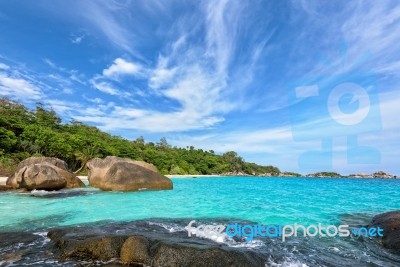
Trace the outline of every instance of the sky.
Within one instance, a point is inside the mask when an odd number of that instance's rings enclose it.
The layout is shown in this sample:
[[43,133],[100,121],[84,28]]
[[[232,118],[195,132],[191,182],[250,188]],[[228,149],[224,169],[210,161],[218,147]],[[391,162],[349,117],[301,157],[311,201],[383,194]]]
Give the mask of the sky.
[[171,145],[183,147],[192,146],[221,153],[233,150],[248,161],[264,165],[274,165],[283,170],[305,173],[317,171],[337,171],[343,174],[373,172],[381,170],[400,175],[400,126],[398,118],[400,111],[400,4],[396,1],[257,1],[174,1],[170,0],[134,1],[91,1],[41,0],[31,1],[0,1],[0,97],[8,97],[34,108],[36,102],[41,102],[58,113],[65,122],[75,119],[128,139],[135,139],[141,135],[148,141],[156,141],[165,136]]

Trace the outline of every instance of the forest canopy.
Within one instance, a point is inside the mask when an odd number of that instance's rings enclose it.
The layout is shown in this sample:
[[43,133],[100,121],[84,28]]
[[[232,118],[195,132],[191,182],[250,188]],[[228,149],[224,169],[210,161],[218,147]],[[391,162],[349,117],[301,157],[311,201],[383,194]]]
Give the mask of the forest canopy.
[[81,171],[88,160],[97,157],[115,156],[137,160],[142,160],[153,164],[164,174],[233,174],[242,173],[252,175],[269,173],[276,176],[281,171],[275,166],[261,166],[254,163],[245,162],[236,152],[230,151],[223,154],[216,154],[213,150],[207,151],[189,146],[185,148],[172,147],[164,137],[158,142],[146,142],[142,136],[134,140],[128,140],[118,136],[114,136],[104,132],[95,127],[73,120],[68,123],[64,123],[54,110],[46,108],[43,104],[37,103],[36,108],[32,110],[17,102],[4,98],[0,98],[0,170],[11,172],[13,167],[20,161],[31,156],[39,156],[56,157],[66,161],[71,169],[75,171]]

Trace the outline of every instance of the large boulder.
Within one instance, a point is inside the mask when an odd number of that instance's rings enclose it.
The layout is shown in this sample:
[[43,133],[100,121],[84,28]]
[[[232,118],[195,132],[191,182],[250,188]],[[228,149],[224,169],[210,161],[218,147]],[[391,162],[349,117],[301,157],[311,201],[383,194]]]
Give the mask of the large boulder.
[[36,189],[39,190],[57,190],[61,189],[65,187],[67,183],[65,179],[60,175],[57,172],[52,166],[45,164],[35,164],[33,165],[26,166],[18,170],[13,176],[14,179],[6,181],[8,182],[6,183],[14,188],[22,188],[30,190]]
[[165,190],[172,189],[173,185],[171,180],[157,172],[155,166],[144,162],[139,162],[128,159],[124,159],[116,157],[108,157],[104,159],[95,158],[87,163],[89,185],[105,190],[126,191],[149,190]]
[[375,216],[369,226],[370,227],[379,227],[383,229],[383,236],[380,240],[383,246],[387,248],[396,250],[400,253],[400,211],[392,211]]
[[[12,176],[8,178],[6,184],[11,187],[15,189],[24,188],[30,190],[35,189],[39,189],[37,186],[33,186],[33,181],[39,178],[31,175],[36,175],[41,173],[40,177],[41,181],[40,184],[45,184],[44,180],[47,176],[48,181],[47,185],[40,189],[48,190],[57,190],[63,188],[79,188],[85,186],[83,182],[74,174],[68,170],[67,165],[64,161],[56,158],[42,157],[31,157],[20,162],[17,167],[16,172]],[[64,182],[64,186],[60,188],[60,184],[63,184],[60,181],[56,183],[54,182],[61,177]],[[32,168],[36,165],[42,166],[46,165],[47,167],[38,167]],[[54,183],[54,187],[50,186]],[[53,170],[49,170],[50,167]],[[28,168],[30,171],[26,171]],[[42,170],[37,170],[39,168]]]
[[49,157],[30,157],[20,162],[17,166],[17,171],[22,168],[30,165],[39,164],[44,164],[53,165],[61,169],[68,171],[68,167],[65,161],[61,160],[57,158]]

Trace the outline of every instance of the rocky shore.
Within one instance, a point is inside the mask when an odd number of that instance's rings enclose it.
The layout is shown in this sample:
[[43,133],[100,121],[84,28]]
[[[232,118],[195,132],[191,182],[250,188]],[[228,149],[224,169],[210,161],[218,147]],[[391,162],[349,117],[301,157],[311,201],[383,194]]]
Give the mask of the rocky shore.
[[69,228],[49,231],[47,236],[51,239],[52,251],[53,255],[61,261],[75,260],[80,261],[92,261],[111,262],[123,264],[131,266],[163,266],[167,267],[172,266],[242,266],[265,266],[264,259],[252,252],[246,252],[226,246],[222,246],[206,240],[189,240],[182,235],[177,237],[169,237],[165,234],[155,235],[147,232],[140,234],[129,234],[129,231],[125,231],[121,229],[120,233],[109,234],[103,235],[104,229],[91,227],[82,227],[78,228]]

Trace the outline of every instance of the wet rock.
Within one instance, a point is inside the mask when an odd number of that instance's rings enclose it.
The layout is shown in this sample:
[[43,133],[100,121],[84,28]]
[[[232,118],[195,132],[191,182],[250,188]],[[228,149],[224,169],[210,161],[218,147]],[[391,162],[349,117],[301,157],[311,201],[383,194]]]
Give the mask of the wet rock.
[[369,226],[370,227],[381,227],[383,230],[383,236],[380,240],[382,244],[385,248],[393,249],[400,253],[400,211],[393,211],[385,213],[377,215],[373,218]]
[[249,266],[265,266],[264,260],[254,253],[247,253],[221,245],[192,242],[166,241],[139,235],[108,235],[98,236],[102,229],[97,228],[93,234],[88,234],[89,229],[69,228],[71,229],[55,230],[48,232],[48,236],[52,241],[57,252],[62,260],[75,259],[90,261],[108,261],[112,260],[133,266],[162,266],[166,267],[173,266]]

